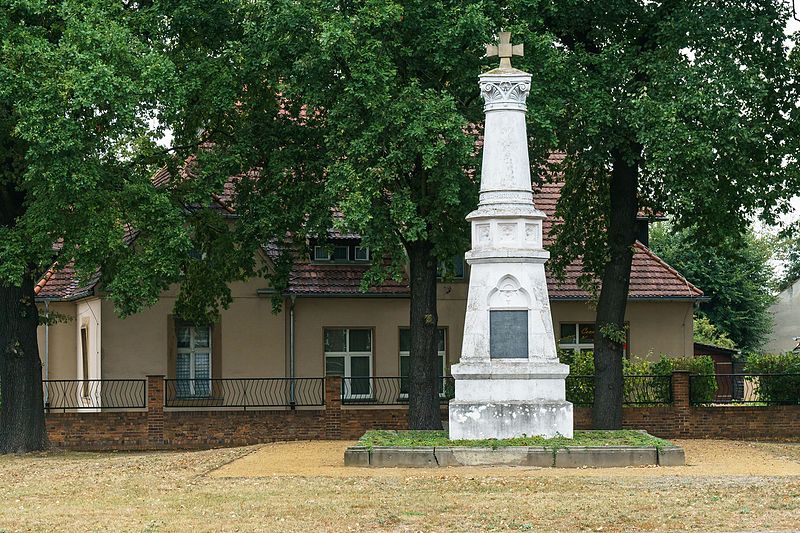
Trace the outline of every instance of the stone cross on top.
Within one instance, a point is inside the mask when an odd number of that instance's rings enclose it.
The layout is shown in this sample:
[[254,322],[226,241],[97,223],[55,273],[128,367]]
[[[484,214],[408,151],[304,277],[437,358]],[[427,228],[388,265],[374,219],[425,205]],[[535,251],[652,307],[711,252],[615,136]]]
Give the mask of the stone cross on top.
[[519,56],[524,56],[523,44],[513,45],[511,43],[511,32],[500,31],[499,36],[499,41],[497,45],[487,44],[486,47],[486,57],[499,56],[500,58],[500,63],[499,67],[508,69],[512,68],[510,60],[512,55]]

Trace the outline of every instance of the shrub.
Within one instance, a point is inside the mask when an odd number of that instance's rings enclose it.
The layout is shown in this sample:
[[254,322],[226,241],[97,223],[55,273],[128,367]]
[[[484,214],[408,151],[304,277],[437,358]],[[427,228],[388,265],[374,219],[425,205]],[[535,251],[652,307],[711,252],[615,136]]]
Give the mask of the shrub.
[[753,384],[756,397],[759,401],[780,404],[800,404],[800,354],[792,353],[784,354],[753,354],[748,357],[745,368],[747,374],[774,374],[766,375],[747,377]]
[[667,358],[664,357],[653,365],[655,374],[664,375],[670,374],[674,371],[687,371],[691,374],[703,376],[691,378],[690,395],[690,401],[693,403],[712,403],[715,399],[718,386],[716,381],[714,361],[710,356],[702,356],[698,357],[689,357]]

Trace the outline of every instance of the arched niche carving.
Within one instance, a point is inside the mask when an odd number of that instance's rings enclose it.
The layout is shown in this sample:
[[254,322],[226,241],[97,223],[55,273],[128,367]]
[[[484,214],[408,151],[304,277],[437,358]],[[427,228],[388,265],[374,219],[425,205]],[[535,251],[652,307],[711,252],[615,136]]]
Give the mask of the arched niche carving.
[[495,287],[490,291],[488,299],[488,305],[489,309],[529,309],[531,300],[530,295],[513,275],[508,274],[500,278]]

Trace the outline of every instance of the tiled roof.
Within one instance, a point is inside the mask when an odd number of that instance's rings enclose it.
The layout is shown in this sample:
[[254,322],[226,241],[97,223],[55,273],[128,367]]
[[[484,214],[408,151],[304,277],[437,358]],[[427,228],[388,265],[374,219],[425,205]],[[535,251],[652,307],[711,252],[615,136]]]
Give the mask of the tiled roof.
[[56,264],[48,270],[34,289],[37,299],[68,300],[81,298],[91,294],[100,277],[99,271],[83,284],[79,284],[74,268],[73,264],[69,263],[65,267],[59,268]]

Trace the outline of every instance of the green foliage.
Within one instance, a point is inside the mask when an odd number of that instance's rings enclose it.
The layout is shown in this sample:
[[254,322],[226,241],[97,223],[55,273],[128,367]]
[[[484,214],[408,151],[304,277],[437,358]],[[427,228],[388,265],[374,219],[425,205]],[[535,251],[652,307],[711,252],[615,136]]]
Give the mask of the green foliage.
[[694,333],[693,337],[695,342],[730,349],[735,349],[736,345],[728,336],[725,332],[720,331],[706,316],[698,315],[694,317],[693,326]]
[[572,439],[561,437],[550,438],[538,437],[524,437],[509,439],[457,440],[449,440],[446,431],[424,431],[418,430],[404,431],[372,430],[365,433],[359,440],[358,445],[370,448],[377,446],[417,447],[429,446],[454,446],[498,448],[512,446],[541,446],[555,450],[569,446],[646,446],[658,448],[672,446],[671,442],[634,430],[602,431],[575,431]]
[[[651,248],[661,257],[685,276],[688,280],[702,289],[710,301],[701,303],[699,316],[704,316],[743,351],[754,351],[764,342],[772,327],[769,306],[775,301],[772,292],[773,269],[771,265],[772,247],[768,240],[757,236],[750,230],[741,235],[735,231],[728,235],[722,236],[714,243],[705,242],[701,237],[701,228],[697,226],[678,231],[666,224],[651,231]],[[704,329],[704,323],[700,322],[699,327]]]
[[788,200],[798,188],[798,78],[798,61],[786,43],[785,29],[791,10],[780,0],[752,3],[720,2],[591,2],[572,0],[553,2],[517,1],[519,21],[513,30],[536,35],[546,32],[559,44],[554,55],[529,55],[516,63],[522,69],[543,60],[549,67],[538,81],[549,88],[549,105],[532,105],[531,123],[547,122],[554,134],[533,140],[534,144],[553,143],[567,155],[562,167],[567,177],[556,212],[564,223],[555,227],[552,268],[558,273],[580,256],[588,275],[601,274],[610,256],[605,232],[609,221],[611,168],[632,161],[639,171],[637,197],[638,207],[671,214],[679,227],[698,226],[697,238],[708,244],[749,227],[749,217],[758,211],[767,221],[788,208]]
[[691,385],[690,390],[691,396],[690,400],[694,403],[711,403],[715,398],[718,386],[715,375],[716,372],[713,359],[709,356],[693,357],[663,358],[653,365],[653,372],[663,375],[671,374],[674,371],[687,371],[691,374],[704,377],[696,377],[691,380]]
[[778,290],[783,290],[789,287],[800,278],[800,220],[784,229],[776,247],[776,257],[784,262],[784,271],[778,283]]
[[[710,378],[695,378],[692,383],[692,395],[699,401],[708,402],[713,401],[717,388],[714,363],[710,356],[692,357],[668,357],[662,356],[660,360],[655,362],[642,359],[631,360],[623,358],[623,393],[624,403],[631,404],[644,403],[666,403],[671,396],[670,381],[661,378],[669,376],[676,370],[685,370],[697,375],[710,375]],[[594,401],[594,383],[592,379],[577,378],[574,376],[594,376],[594,354],[585,350],[579,353],[561,351],[559,355],[560,361],[570,366],[570,375],[567,379],[567,399],[578,405],[591,405]],[[651,378],[646,376],[656,376]]]
[[755,374],[777,374],[775,375],[765,375],[747,378],[753,383],[756,396],[760,401],[779,404],[800,404],[800,354],[791,352],[784,354],[749,354],[745,367],[746,373]]

